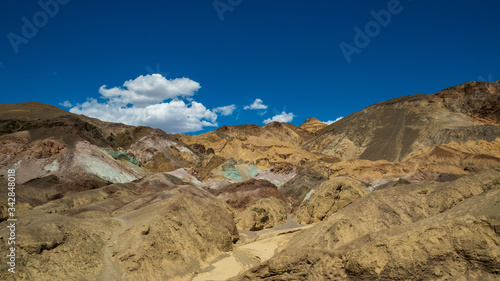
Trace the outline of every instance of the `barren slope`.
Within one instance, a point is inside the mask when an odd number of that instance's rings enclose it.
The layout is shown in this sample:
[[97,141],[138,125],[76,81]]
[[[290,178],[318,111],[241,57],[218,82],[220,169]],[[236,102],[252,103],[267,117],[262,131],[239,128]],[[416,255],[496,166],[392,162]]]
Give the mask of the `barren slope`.
[[[162,174],[154,174],[140,181],[124,184],[115,184],[92,190],[69,194],[62,198],[34,208],[24,213],[18,213],[17,234],[19,243],[17,250],[19,271],[15,276],[15,280],[61,280],[67,278],[74,280],[155,280],[179,278],[183,280],[189,280],[193,273],[214,257],[230,251],[234,242],[238,239],[238,234],[228,206],[205,191],[193,186],[181,185],[182,181],[171,176]],[[5,240],[8,236],[7,221],[2,221],[0,233],[0,251],[7,252]],[[7,264],[3,262],[0,266],[0,279],[7,280]]]
[[340,157],[344,159],[357,158],[375,160],[402,161],[408,154],[414,151],[454,141],[459,143],[463,142],[480,140],[491,141],[500,136],[500,96],[499,83],[475,82],[471,82],[449,88],[432,95],[416,95],[397,98],[376,104],[348,116],[320,131],[319,135],[306,143],[303,147],[310,151]]

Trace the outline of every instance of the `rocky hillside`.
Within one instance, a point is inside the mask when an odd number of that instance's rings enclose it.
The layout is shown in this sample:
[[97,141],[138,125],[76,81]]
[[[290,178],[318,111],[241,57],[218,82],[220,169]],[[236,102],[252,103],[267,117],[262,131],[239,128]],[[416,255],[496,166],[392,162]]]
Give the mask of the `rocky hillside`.
[[[162,174],[156,174],[132,183],[122,184],[113,184],[97,189],[68,194],[63,197],[38,206],[29,206],[28,210],[18,214],[17,232],[19,244],[17,251],[19,270],[15,280],[59,280],[68,278],[74,280],[153,280],[170,279],[177,276],[189,276],[209,259],[231,250],[233,244],[239,237],[228,206],[205,191],[190,185],[186,185],[177,178]],[[0,251],[7,252],[6,238],[10,234],[5,226],[0,231]],[[2,280],[11,280],[7,271],[6,263],[2,263],[0,276]]]
[[270,168],[274,163],[285,161],[297,165],[305,161],[319,161],[324,156],[303,150],[301,146],[315,135],[311,132],[287,123],[272,122],[262,127],[255,125],[224,126],[212,132],[205,133],[200,135],[177,135],[185,144],[203,144],[208,148],[213,150],[216,155],[226,159],[232,158],[238,162],[249,162],[259,168],[264,170]]
[[452,142],[462,142],[482,140],[490,142],[500,137],[500,82],[493,83],[481,82],[471,82],[448,88],[435,94],[406,96],[375,104],[352,114],[327,127],[317,136],[307,142],[303,147],[309,151],[339,157],[343,159],[358,158],[362,159],[375,160],[401,161],[411,153],[425,148]]
[[298,127],[304,130],[308,131],[312,133],[315,133],[321,130],[326,127],[327,127],[327,125],[316,118],[314,117],[310,117],[312,118],[309,118],[302,124]]
[[500,171],[489,171],[460,179],[450,183],[432,183],[415,186],[406,184],[373,192],[334,213],[323,222],[295,236],[280,254],[232,280],[395,280],[399,279],[412,280],[447,280],[459,277],[465,280],[495,280],[499,279],[500,257]]

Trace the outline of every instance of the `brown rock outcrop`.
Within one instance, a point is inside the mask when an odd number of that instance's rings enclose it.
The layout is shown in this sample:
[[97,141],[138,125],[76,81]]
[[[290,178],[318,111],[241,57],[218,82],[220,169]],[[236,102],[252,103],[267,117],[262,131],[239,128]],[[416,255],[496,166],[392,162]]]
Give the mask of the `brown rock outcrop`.
[[216,155],[226,159],[232,158],[240,163],[251,163],[264,171],[279,162],[288,162],[296,165],[303,161],[315,161],[321,158],[317,155],[304,150],[300,148],[303,143],[313,137],[312,133],[287,123],[272,122],[262,127],[257,125],[248,125],[224,126],[212,132],[205,133],[200,135],[177,135],[185,144],[202,144],[208,149],[212,149]]
[[122,221],[122,230],[111,245],[113,249],[111,259],[115,268],[123,280],[169,280],[175,277],[189,277],[202,266],[204,262],[213,257],[232,250],[232,244],[238,240],[238,234],[231,215],[212,197],[194,187],[181,187],[165,194],[165,199],[158,202],[116,217]]
[[308,192],[309,198],[306,197],[300,205],[296,213],[297,222],[303,224],[308,224],[318,222],[324,220],[334,213],[347,206],[360,198],[370,194],[365,184],[357,180],[345,176],[343,177],[336,177],[322,183],[318,188],[312,189]]
[[252,179],[244,182],[232,184],[225,186],[217,190],[212,191],[218,198],[224,201],[236,210],[241,211],[254,204],[260,199],[274,197],[283,201],[284,202],[288,202],[287,198],[280,192],[278,190],[275,185],[266,180],[258,180]]
[[256,203],[250,206],[240,213],[236,215],[235,222],[238,228],[242,230],[256,231],[271,228],[283,224],[287,221],[287,214],[286,210],[287,204],[281,200],[274,197],[259,199]]
[[293,207],[297,207],[301,204],[305,197],[312,189],[316,189],[321,183],[327,179],[327,178],[314,170],[309,168],[304,168],[299,170],[296,176],[278,188],[284,195],[291,199]]
[[310,117],[312,118],[307,119],[304,123],[299,126],[299,128],[303,129],[312,133],[316,133],[326,127],[327,127],[327,125],[316,118],[314,117]]

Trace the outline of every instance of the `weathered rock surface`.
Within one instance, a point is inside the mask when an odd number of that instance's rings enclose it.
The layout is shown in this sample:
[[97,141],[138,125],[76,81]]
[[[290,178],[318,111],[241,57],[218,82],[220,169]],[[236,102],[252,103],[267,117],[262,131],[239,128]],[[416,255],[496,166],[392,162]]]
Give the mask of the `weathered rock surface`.
[[399,279],[412,280],[446,280],[452,278],[462,277],[466,280],[498,280],[500,264],[500,171],[491,170],[486,172],[465,177],[452,182],[415,185],[401,185],[386,189],[375,191],[333,214],[326,220],[294,237],[285,250],[270,260],[233,279],[238,280],[391,280]]
[[[220,177],[235,182],[243,182],[253,178],[262,172],[262,170],[252,164],[246,163],[239,163],[232,158],[227,159],[229,160],[223,162],[218,166],[214,167],[210,172],[209,175],[211,178]],[[218,157],[217,155],[211,159],[217,159]],[[211,164],[208,166],[212,166]]]
[[211,258],[232,250],[232,244],[238,240],[238,234],[231,215],[214,199],[194,187],[183,187],[164,194],[167,198],[155,204],[150,204],[142,209],[117,216],[122,222],[122,230],[116,237],[112,247],[112,255],[111,259],[116,269],[123,280],[169,280],[175,277],[184,277],[188,279],[207,261]]
[[[8,267],[6,261],[0,264],[0,279],[5,280],[58,280],[62,279],[83,280],[95,280],[98,272],[102,267],[102,257],[104,250],[105,240],[118,226],[108,219],[93,220],[73,218],[57,214],[47,214],[33,211],[21,217],[16,224],[16,274],[7,271]],[[7,254],[10,247],[7,243],[9,233],[6,227],[7,223],[2,221],[0,233],[0,251]]]
[[261,199],[266,198],[274,197],[283,201],[284,202],[288,202],[287,198],[280,192],[278,190],[275,185],[266,180],[258,180],[253,179],[240,183],[236,183],[228,185],[216,190],[211,191],[220,199],[224,201],[236,210],[241,211],[252,205]]
[[294,208],[299,206],[302,202],[308,193],[313,189],[317,188],[321,183],[327,179],[327,178],[319,173],[312,169],[304,168],[299,170],[296,176],[292,179],[288,181],[278,189],[292,201],[292,205]]
[[321,166],[311,165],[313,169],[330,178],[337,176],[349,176],[367,183],[371,183],[376,180],[381,178],[391,180],[396,180],[399,178],[421,171],[435,171],[435,172],[452,174],[460,176],[470,174],[470,171],[454,164],[444,164],[429,162],[391,162],[384,160],[373,161],[357,159],[352,159],[334,163],[319,165]]
[[256,231],[264,229],[272,228],[281,224],[284,224],[287,220],[287,212],[286,210],[287,204],[281,200],[273,197],[258,200],[257,202],[235,216],[235,222],[238,228],[243,230]]
[[334,213],[347,206],[360,198],[370,194],[365,184],[357,180],[347,177],[336,177],[322,183],[318,188],[309,190],[308,197],[306,197],[296,212],[297,222],[303,224],[308,224],[318,222],[324,220]]
[[[162,174],[155,174],[136,182],[110,185],[96,189],[66,194],[64,197],[36,207],[23,213],[17,213],[19,221],[16,231],[19,243],[17,253],[19,258],[17,264],[19,271],[15,280],[56,280],[67,278],[74,280],[147,280],[181,278],[187,279],[208,260],[232,249],[233,243],[239,238],[229,206],[202,189],[189,185],[181,185],[186,183],[170,175]],[[0,225],[0,251],[7,252],[6,238],[9,234],[6,227],[7,221],[2,221]],[[2,263],[0,276],[5,281],[8,275],[6,263]]]
[[245,230],[256,231],[277,226],[286,222],[288,209],[290,204],[288,199],[269,181],[260,179],[253,179],[240,183],[236,183],[227,185],[215,190],[209,190],[216,195],[218,199],[222,200],[235,209],[235,222],[240,230]]
[[281,162],[274,165],[274,166],[258,174],[254,179],[261,179],[269,181],[279,188],[284,184],[295,177],[297,174],[296,167],[290,163],[286,162]]

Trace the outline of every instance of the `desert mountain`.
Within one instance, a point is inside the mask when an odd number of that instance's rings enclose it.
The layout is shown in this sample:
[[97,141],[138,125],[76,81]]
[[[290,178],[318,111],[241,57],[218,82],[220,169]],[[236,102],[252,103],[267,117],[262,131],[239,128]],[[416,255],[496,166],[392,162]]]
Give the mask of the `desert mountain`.
[[329,126],[303,146],[308,151],[325,154],[346,159],[357,158],[371,160],[401,161],[410,153],[430,147],[453,142],[459,143],[482,140],[490,142],[500,137],[500,82],[493,83],[481,82],[471,82],[448,88],[433,95],[417,95],[402,97],[375,104],[352,114]]
[[72,189],[79,188],[86,189],[85,185],[92,184],[88,181],[127,182],[141,178],[149,173],[159,171],[171,171],[179,168],[195,166],[202,155],[197,155],[173,135],[169,135],[160,130],[144,127],[135,127],[122,124],[103,122],[99,120],[69,113],[52,106],[35,103],[26,103],[10,105],[0,105],[0,140],[2,144],[0,152],[0,162],[3,167],[14,167],[26,171],[18,175],[17,181],[23,183],[50,175],[57,177],[60,182],[72,182]]
[[[272,122],[264,126],[252,125],[224,126],[212,132],[205,133],[200,135],[178,135],[179,139],[188,144],[204,144],[208,149],[212,149],[216,155],[226,159],[232,158],[238,162],[243,163],[250,163],[263,170],[270,168],[277,163],[285,161],[297,165],[309,161],[317,162],[326,156],[309,152],[300,148],[307,141],[314,137],[313,133],[295,126],[287,123]],[[332,158],[336,161],[334,157],[325,157],[328,158]]]
[[[252,125],[225,126],[200,135],[169,134],[157,129],[105,122],[38,103],[0,104],[0,185],[7,186],[7,169],[16,169],[17,275],[9,275],[6,263],[0,263],[0,280],[138,280],[317,280],[445,280],[459,276],[474,280],[497,280],[500,273],[500,204],[500,83],[470,82],[433,94],[402,97],[373,105],[328,126],[315,118],[310,118],[299,127],[286,123],[273,122],[264,126]],[[7,191],[0,194],[0,252],[8,252],[9,244]]]

